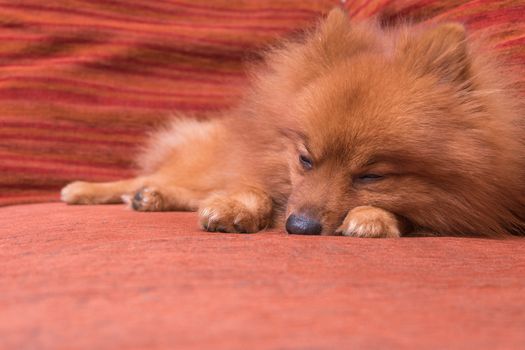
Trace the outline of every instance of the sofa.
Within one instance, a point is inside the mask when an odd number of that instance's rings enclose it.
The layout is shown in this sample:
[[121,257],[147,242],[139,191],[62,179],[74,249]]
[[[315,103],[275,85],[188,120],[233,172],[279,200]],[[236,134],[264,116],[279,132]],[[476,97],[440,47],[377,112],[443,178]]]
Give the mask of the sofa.
[[289,1],[277,0],[148,1],[24,0],[0,3],[0,256],[0,349],[395,349],[525,349],[525,240],[518,238],[497,239],[437,237],[374,240],[333,237],[290,236],[277,229],[254,234],[229,234],[201,232],[194,212],[138,213],[119,205],[93,206],[68,206],[59,202],[59,189],[71,180],[108,181],[132,176],[136,170],[133,160],[148,132],[177,112],[200,116],[233,106],[247,85],[242,63],[259,60],[258,50],[313,23],[334,6],[342,6],[353,21],[374,16],[386,25],[407,19],[416,22],[461,21],[473,35],[483,35],[509,66],[524,77],[518,83],[525,94],[525,3],[518,0],[340,0]]

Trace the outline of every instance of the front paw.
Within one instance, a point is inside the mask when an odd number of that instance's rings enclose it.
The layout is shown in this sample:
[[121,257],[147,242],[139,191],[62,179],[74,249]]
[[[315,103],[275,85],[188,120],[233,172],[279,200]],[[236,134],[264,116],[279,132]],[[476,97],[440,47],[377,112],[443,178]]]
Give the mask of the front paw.
[[271,207],[267,199],[250,193],[241,195],[228,197],[222,196],[214,196],[206,200],[201,206],[199,210],[200,222],[201,227],[205,230],[213,232],[250,233],[257,232],[266,228],[270,222]]
[[353,209],[348,213],[344,220],[342,225],[335,232],[347,236],[374,238],[397,237],[401,237],[400,227],[400,223],[394,214],[382,209],[369,206],[361,206]]
[[132,197],[128,195],[122,196],[122,200],[127,204],[133,209],[137,211],[162,211],[164,207],[164,201],[161,193],[157,190],[153,188],[149,187],[143,187],[136,192]]
[[86,182],[80,181],[76,181],[69,184],[62,188],[61,193],[61,201],[62,201],[68,204],[93,204],[93,199],[91,195],[90,184]]

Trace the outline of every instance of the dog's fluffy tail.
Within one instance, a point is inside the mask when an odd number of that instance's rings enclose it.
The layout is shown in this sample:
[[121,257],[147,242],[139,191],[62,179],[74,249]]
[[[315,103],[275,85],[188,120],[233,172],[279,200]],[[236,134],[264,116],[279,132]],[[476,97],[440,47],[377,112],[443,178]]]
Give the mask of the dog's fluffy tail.
[[221,124],[219,120],[203,120],[191,117],[176,115],[166,124],[150,134],[148,140],[136,159],[136,162],[140,169],[141,173],[146,174],[154,173],[167,162],[174,158],[177,152],[182,150],[191,156],[197,145],[206,144],[209,140],[214,139],[219,131]]

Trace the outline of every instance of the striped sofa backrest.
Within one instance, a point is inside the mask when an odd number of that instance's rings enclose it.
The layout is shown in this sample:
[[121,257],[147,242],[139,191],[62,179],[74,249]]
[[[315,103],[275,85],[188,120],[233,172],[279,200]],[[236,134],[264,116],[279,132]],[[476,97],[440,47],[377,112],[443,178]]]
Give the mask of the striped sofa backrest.
[[470,30],[489,29],[498,50],[523,72],[525,61],[525,6],[522,1],[510,0],[485,1],[409,0],[344,1],[336,0],[281,1],[228,1],[224,0],[202,1],[178,0],[161,2],[121,0],[109,2],[77,0],[73,1],[57,0],[52,1],[23,0],[14,2],[4,1],[0,3],[0,137],[0,205],[54,200],[58,200],[58,189],[65,183],[76,179],[95,180],[111,180],[129,176],[134,172],[132,160],[148,129],[178,111],[201,113],[227,108],[236,102],[246,83],[242,61],[253,57],[256,50],[293,31],[310,24],[333,7],[342,3],[352,18],[363,18],[378,14],[386,22],[408,17],[423,21],[456,20],[464,22]]

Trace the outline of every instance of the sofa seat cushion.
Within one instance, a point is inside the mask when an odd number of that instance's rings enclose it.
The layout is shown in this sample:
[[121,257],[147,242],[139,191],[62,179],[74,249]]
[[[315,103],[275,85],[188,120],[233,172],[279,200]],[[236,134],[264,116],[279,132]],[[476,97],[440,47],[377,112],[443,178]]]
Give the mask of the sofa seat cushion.
[[290,236],[276,230],[255,234],[226,234],[201,232],[196,225],[196,213],[137,213],[120,206],[68,206],[58,203],[6,207],[0,210],[0,248],[1,262],[0,285],[0,348],[20,349],[191,348],[235,349],[270,348],[278,349],[377,348],[445,348],[464,349],[525,348],[525,242],[519,239],[497,240],[462,238],[355,239],[340,237]]

